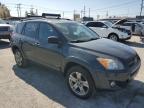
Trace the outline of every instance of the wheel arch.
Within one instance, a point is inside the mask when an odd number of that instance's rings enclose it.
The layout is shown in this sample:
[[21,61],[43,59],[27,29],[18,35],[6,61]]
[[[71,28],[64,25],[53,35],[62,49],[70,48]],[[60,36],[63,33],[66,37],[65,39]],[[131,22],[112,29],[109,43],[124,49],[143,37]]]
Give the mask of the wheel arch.
[[63,70],[64,76],[66,76],[69,69],[74,66],[79,66],[88,72],[90,76],[92,79],[92,81],[95,87],[94,87],[96,90],[96,83],[95,85],[94,74],[93,76],[94,72],[93,74],[91,67],[90,69],[90,65],[82,61],[77,61],[79,60],[75,61],[68,61],[65,65]]
[[65,76],[67,74],[65,73],[69,70],[68,69],[74,66],[79,66],[89,71],[89,73],[91,69],[90,69],[89,65],[85,60],[81,60],[77,58],[75,58],[71,57],[73,58],[68,58],[64,64],[64,66],[62,70]]
[[16,50],[20,50],[19,49],[18,47],[14,45],[13,47],[12,45],[12,51],[14,54]]

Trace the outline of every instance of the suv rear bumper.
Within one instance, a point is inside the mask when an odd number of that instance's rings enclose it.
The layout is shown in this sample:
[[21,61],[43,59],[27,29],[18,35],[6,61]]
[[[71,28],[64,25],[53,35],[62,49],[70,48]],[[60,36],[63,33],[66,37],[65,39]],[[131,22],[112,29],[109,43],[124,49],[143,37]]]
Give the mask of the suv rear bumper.
[[134,79],[134,78],[137,74],[141,65],[141,61],[140,60],[137,64],[128,70],[123,71],[107,72],[96,72],[94,82],[95,80],[95,84],[96,88],[100,89],[113,90],[121,89],[125,83],[127,83]]

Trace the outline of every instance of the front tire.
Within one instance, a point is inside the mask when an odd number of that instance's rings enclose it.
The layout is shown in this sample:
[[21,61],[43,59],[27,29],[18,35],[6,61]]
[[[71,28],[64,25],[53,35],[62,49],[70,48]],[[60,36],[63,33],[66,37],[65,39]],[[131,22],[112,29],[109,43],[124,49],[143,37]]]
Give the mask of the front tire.
[[22,54],[17,48],[14,53],[15,60],[18,67],[26,67],[27,65],[27,61]]
[[81,67],[79,66],[75,66],[71,68],[70,68],[67,73],[66,78],[67,83],[70,90],[73,94],[80,98],[85,99],[89,98],[93,94],[94,90],[95,87],[91,76],[89,72]]
[[117,35],[115,34],[110,34],[108,38],[114,41],[119,41],[119,39]]

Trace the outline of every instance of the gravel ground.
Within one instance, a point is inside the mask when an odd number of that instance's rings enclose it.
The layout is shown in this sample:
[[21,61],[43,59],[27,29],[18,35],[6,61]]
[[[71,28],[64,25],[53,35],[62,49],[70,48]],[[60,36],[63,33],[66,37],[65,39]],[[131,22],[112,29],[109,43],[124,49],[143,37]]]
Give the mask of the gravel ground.
[[139,72],[134,81],[131,82],[127,88],[117,91],[113,92],[107,91],[99,91],[93,96],[90,99],[86,100],[81,100],[72,95],[68,89],[64,80],[64,79],[63,75],[59,72],[52,70],[39,66],[32,64],[27,68],[23,69],[17,67],[15,64],[14,58],[12,53],[9,47],[9,43],[5,41],[0,41],[0,108],[61,108],[65,107],[74,108],[144,108],[144,75],[142,70],[144,70],[144,44],[141,43],[139,37],[135,36],[129,41],[123,43],[127,44],[136,50],[140,56],[142,61],[142,64]]

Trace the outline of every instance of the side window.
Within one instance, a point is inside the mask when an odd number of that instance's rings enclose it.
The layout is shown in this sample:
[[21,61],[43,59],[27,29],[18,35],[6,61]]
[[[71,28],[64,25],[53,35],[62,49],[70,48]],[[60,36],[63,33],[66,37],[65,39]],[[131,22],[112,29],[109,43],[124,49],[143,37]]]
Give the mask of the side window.
[[25,23],[18,23],[16,27],[15,32],[21,34],[22,33],[22,29],[23,29]]
[[38,23],[33,22],[30,22],[26,23],[26,25],[24,31],[24,35],[29,36],[27,37],[35,38],[37,34],[38,24]]
[[94,25],[94,27],[99,27],[99,22],[95,22]]
[[88,27],[95,27],[93,22],[90,22],[85,25]]
[[102,28],[106,26],[106,25],[100,22],[95,22],[95,27],[98,27]]
[[39,39],[42,41],[47,41],[47,38],[50,36],[57,36],[58,34],[56,30],[50,25],[46,23],[42,23],[40,24],[39,33]]
[[90,22],[85,25],[88,27],[105,27],[106,25],[100,22]]

